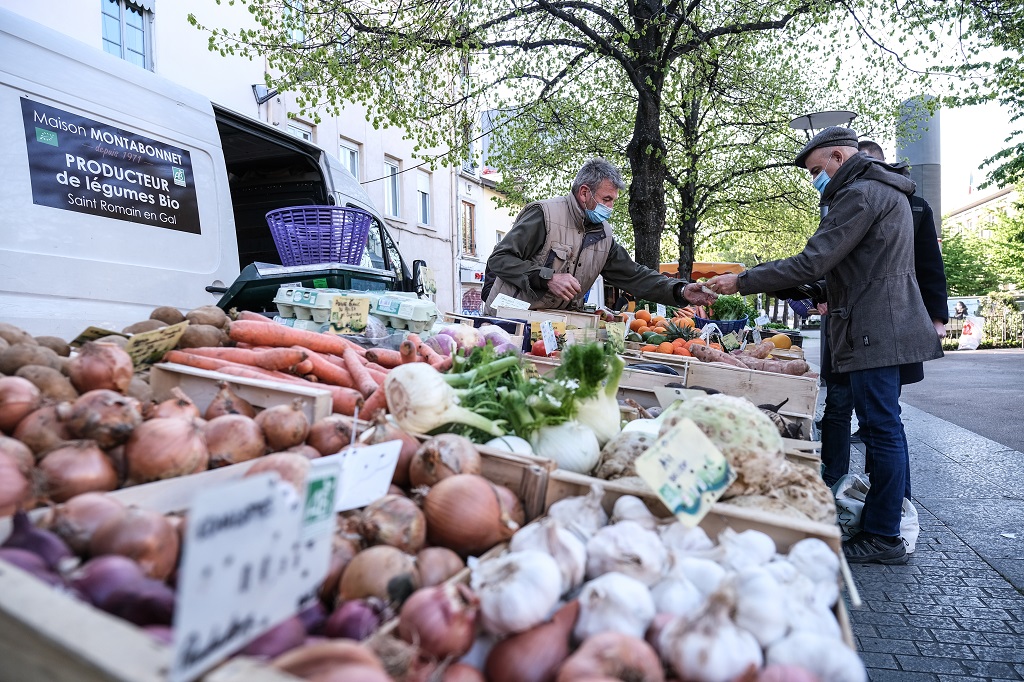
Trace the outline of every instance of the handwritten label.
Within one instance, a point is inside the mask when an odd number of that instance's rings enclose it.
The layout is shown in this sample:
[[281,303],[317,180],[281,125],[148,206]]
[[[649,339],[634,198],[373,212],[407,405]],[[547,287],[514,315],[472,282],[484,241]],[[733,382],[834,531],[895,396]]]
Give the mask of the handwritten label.
[[129,335],[95,326],[90,326],[68,344],[73,347],[77,347],[91,341],[110,336],[119,336],[126,339]]
[[667,312],[665,304],[657,303],[656,306],[656,315],[664,318]]
[[508,308],[526,310],[530,308],[530,303],[514,298],[502,293],[497,295],[492,303],[492,307],[496,308]]
[[557,339],[552,321],[542,321],[540,324],[540,330],[545,349],[548,354],[558,349]]
[[725,457],[703,433],[692,420],[684,419],[655,441],[654,445],[635,460],[636,473],[645,481],[682,524],[688,527],[696,527],[736,477]]
[[183,322],[150,331],[132,335],[126,345],[125,350],[131,358],[135,366],[151,363],[160,360],[166,352],[173,349],[177,344],[189,325],[188,320]]
[[607,335],[607,341],[616,353],[624,352],[625,348],[626,323],[622,322],[605,322],[605,328]]
[[339,455],[341,463],[340,486],[335,511],[340,512],[365,506],[385,495],[388,490],[396,468],[401,447],[401,442],[396,440],[384,442],[376,445],[344,450]]
[[428,296],[435,295],[437,292],[437,288],[436,277],[432,268],[426,267],[421,268],[421,280],[424,290],[424,294]]
[[337,296],[332,300],[329,318],[329,331],[334,334],[357,334],[365,331],[368,321],[370,302],[369,297],[349,296]]

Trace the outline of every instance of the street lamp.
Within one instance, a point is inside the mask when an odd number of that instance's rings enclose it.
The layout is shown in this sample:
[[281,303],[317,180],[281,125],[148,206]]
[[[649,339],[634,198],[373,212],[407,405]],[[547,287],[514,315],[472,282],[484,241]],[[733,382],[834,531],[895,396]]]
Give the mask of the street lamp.
[[819,131],[827,127],[843,125],[849,126],[858,115],[856,112],[835,110],[805,114],[793,119],[789,124],[792,129],[804,131],[808,140]]

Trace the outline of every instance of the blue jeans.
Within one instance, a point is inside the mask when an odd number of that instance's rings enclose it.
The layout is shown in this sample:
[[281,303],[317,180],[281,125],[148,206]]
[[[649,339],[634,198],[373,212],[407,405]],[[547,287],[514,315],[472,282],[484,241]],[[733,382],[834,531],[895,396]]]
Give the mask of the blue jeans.
[[903,499],[910,496],[909,452],[899,404],[901,390],[899,366],[891,366],[850,372],[850,386],[870,469],[871,486],[865,500],[861,526],[864,531],[886,536],[899,536]]
[[826,484],[831,487],[840,478],[849,473],[851,440],[851,424],[854,407],[853,393],[850,385],[826,380],[826,396],[823,416],[820,423],[821,439],[822,443],[821,456],[824,469],[822,476]]

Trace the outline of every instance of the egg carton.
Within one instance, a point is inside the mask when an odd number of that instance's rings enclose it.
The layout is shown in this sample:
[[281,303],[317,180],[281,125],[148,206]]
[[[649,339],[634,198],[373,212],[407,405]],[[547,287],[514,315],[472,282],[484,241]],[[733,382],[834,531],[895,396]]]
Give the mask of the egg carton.
[[294,285],[283,285],[279,289],[273,301],[276,305],[280,316],[286,319],[295,319],[303,321],[311,321],[320,325],[328,323],[333,301],[337,298],[347,296],[358,296],[372,299],[367,292],[324,288],[319,289]]
[[427,299],[419,299],[413,294],[402,292],[388,292],[379,294],[371,303],[370,313],[383,321],[387,326],[416,333],[422,333],[432,328],[438,319],[439,313],[435,304]]

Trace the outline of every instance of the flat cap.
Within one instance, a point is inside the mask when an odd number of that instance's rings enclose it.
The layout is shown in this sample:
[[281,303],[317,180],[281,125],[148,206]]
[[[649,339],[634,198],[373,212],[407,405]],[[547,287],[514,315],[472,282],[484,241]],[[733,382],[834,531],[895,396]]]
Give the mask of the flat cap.
[[803,148],[796,157],[794,162],[797,167],[804,167],[808,156],[816,149],[820,147],[858,147],[858,140],[857,133],[849,128],[835,126],[826,128],[815,135]]

